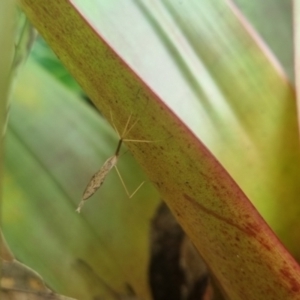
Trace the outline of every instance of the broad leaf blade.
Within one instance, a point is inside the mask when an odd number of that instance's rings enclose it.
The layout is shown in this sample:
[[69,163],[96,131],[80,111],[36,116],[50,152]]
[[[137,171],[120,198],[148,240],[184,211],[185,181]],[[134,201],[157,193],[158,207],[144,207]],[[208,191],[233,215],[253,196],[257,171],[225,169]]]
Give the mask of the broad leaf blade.
[[283,67],[289,79],[294,83],[294,66],[293,43],[293,8],[292,1],[280,0],[271,0],[261,1],[233,0],[235,2],[264,40],[278,59]]
[[[108,177],[103,187],[85,206],[81,214],[77,214],[75,210],[81,198],[84,188],[91,176],[115,149],[118,140],[116,134],[95,112],[54,80],[42,70],[29,61],[21,77],[15,93],[8,130],[6,150],[6,163],[3,217],[4,232],[16,257],[40,273],[50,287],[60,293],[80,299],[93,299],[100,297],[114,300],[116,295],[127,295],[129,285],[140,298],[146,299],[150,297],[147,280],[149,221],[158,203],[158,196],[148,182],[132,199],[128,199],[114,171]],[[128,153],[121,156],[120,170],[125,171],[124,176],[129,189],[134,188],[144,179],[143,175]]]
[[300,123],[300,118],[299,120],[300,112],[300,98],[299,94],[300,86],[300,77],[299,73],[300,59],[300,49],[299,45],[300,37],[300,8],[299,1],[294,1],[294,15],[293,13],[294,19],[294,37],[295,41],[294,42],[295,62],[295,72],[296,92],[297,98],[298,118],[298,123]]
[[[4,153],[4,145],[3,145],[6,129],[8,106],[12,84],[14,70],[13,69],[14,47],[15,32],[16,10],[16,4],[13,0],[9,2],[0,2],[0,43],[2,46],[2,54],[0,60],[0,132],[1,136],[0,143],[0,210],[2,213],[2,201],[3,189],[2,185]],[[12,255],[9,250],[2,235],[2,232],[0,232],[0,253],[1,258],[12,259]],[[1,214],[0,215],[0,224],[1,226]],[[2,230],[0,226],[0,230]]]
[[299,214],[298,197],[300,190],[298,179],[300,164],[299,139],[294,91],[265,46],[247,27],[236,8],[223,1],[207,1],[203,0],[186,3],[168,1],[158,2],[154,7],[152,1],[132,2],[123,5],[118,2],[88,2],[75,1],[79,10],[88,20],[95,30],[98,30],[113,47],[140,75],[194,132],[213,153],[233,177],[295,257],[299,260]]

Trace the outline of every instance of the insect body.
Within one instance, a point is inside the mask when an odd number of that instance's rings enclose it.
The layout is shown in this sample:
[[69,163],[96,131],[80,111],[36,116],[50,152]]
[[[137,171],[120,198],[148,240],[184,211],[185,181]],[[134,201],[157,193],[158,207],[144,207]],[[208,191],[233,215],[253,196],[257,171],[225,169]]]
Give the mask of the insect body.
[[82,205],[83,205],[83,201],[85,201],[93,195],[102,184],[103,184],[106,177],[110,170],[116,165],[118,160],[118,156],[114,155],[107,159],[106,161],[98,172],[95,173],[91,179],[85,190],[82,198],[81,205],[80,204],[78,210],[79,212]]
[[131,119],[131,114],[129,117],[126,124],[122,135],[120,135],[114,123],[112,117],[112,113],[111,116],[112,122],[116,131],[119,136],[119,140],[116,151],[115,151],[114,155],[108,158],[98,172],[93,175],[84,192],[82,199],[76,210],[79,214],[86,200],[92,196],[101,186],[104,182],[111,169],[115,167],[115,168],[123,186],[129,198],[133,197],[133,195],[137,192],[144,182],[142,182],[134,192],[130,195],[122,178],[117,168],[117,164],[120,153],[120,151],[123,141],[130,142],[145,142],[147,143],[152,141],[142,140],[138,140],[124,139],[124,136],[126,136],[136,124],[138,120],[136,120],[129,128],[129,124]]

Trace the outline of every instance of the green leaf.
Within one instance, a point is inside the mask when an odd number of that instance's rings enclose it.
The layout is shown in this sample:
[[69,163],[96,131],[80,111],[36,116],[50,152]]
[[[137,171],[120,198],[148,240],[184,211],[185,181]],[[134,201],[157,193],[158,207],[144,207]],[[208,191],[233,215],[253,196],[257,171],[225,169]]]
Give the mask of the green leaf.
[[[166,1],[159,5],[153,6],[147,2],[123,5],[112,1],[108,3],[97,2],[89,3],[78,1],[76,3],[81,11],[92,24],[143,78],[185,122],[213,153],[234,178],[295,257],[299,258],[298,213],[297,205],[300,188],[298,184],[299,156],[298,130],[294,91],[286,81],[282,73],[278,72],[276,63],[266,50],[260,46],[232,11],[232,6],[227,6],[223,1],[211,2],[202,0],[199,4],[192,2],[182,5]],[[137,40],[147,47],[136,47]],[[149,61],[160,68],[149,67]]]
[[289,79],[294,83],[294,66],[293,43],[293,21],[292,17],[293,7],[292,1],[278,0],[272,0],[260,1],[234,0],[238,6],[248,19],[253,27],[255,28],[270,48],[282,65]]
[[[1,218],[2,212],[1,206],[2,202],[2,177],[3,169],[4,147],[3,143],[5,134],[6,128],[8,105],[12,85],[12,81],[14,73],[13,65],[14,51],[15,26],[16,16],[16,4],[13,0],[9,2],[0,2],[0,44],[2,45],[0,61],[0,131],[1,135],[0,146],[0,208],[1,212],[0,219],[0,225],[3,218]],[[11,256],[10,252],[6,244],[1,232],[0,233],[0,248],[1,258],[9,259]]]
[[40,36],[38,38],[33,49],[32,48],[31,57],[32,57],[43,66],[46,70],[52,74],[63,83],[71,89],[78,92],[78,94],[82,93],[81,89],[75,80],[71,76],[45,42]]
[[[12,75],[12,67],[14,48],[14,36],[15,30],[14,23],[16,15],[16,8],[15,4],[12,0],[10,3],[1,3],[0,10],[0,37],[1,45],[3,45],[3,49],[1,50],[0,67],[1,70],[0,75],[0,128],[1,136],[3,136],[5,131],[5,126],[7,114],[7,108],[10,92]],[[3,138],[1,138],[0,149],[0,158],[3,162]],[[2,175],[2,165],[1,163],[0,172],[0,178]]]
[[[58,292],[80,299],[94,299],[101,296],[107,299],[115,299],[115,294],[126,294],[128,285],[143,299],[147,299],[149,295],[147,278],[149,221],[158,202],[158,196],[150,184],[146,183],[133,199],[128,199],[126,194],[114,171],[108,177],[103,187],[85,206],[80,216],[75,211],[86,184],[92,175],[113,152],[118,141],[115,133],[95,112],[63,87],[30,60],[21,77],[15,93],[7,135],[4,204],[3,228],[11,247],[17,258],[39,272],[50,286]],[[129,154],[124,154],[120,159],[120,171],[124,171],[124,177],[129,189],[133,189],[145,178]]]
[[[228,6],[222,1],[212,2],[203,0],[199,3],[193,1],[188,4],[175,3],[166,1],[159,5],[153,6],[147,2],[121,6],[112,1],[108,4],[93,2],[94,6],[80,1],[76,2],[79,8],[89,21],[94,26],[140,75],[164,100],[197,135],[218,159],[252,201],[271,227],[298,260],[300,256],[298,231],[299,223],[297,204],[300,188],[298,183],[299,157],[299,139],[294,91],[268,52],[258,43],[232,11],[232,5]],[[137,40],[146,47],[136,47]],[[149,60],[157,68],[149,67]]]

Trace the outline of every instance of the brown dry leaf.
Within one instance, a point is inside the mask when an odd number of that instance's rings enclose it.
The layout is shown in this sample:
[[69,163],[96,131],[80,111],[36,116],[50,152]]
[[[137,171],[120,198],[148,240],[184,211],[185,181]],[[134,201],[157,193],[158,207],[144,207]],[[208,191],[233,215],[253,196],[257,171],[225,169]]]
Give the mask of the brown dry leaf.
[[49,289],[45,285],[41,277],[35,272],[29,268],[15,260],[10,262],[4,261],[1,262],[2,274],[0,286],[1,286],[0,297],[3,300],[40,300],[44,299],[63,300],[70,300],[74,298],[71,298],[55,294]]

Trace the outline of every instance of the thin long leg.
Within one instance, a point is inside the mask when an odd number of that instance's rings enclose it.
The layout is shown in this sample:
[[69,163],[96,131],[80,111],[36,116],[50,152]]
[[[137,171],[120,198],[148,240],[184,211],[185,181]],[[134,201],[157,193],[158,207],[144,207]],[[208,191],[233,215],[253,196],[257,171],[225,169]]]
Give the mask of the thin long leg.
[[[132,116],[132,112],[129,116],[123,131],[121,138],[122,138],[127,135],[128,131],[129,133],[128,129],[129,124]],[[132,127],[132,125],[129,129],[130,131]],[[135,123],[134,124],[135,126]]]
[[156,141],[146,140],[142,140],[128,139],[123,139],[123,142],[131,142],[135,143],[133,142],[142,143],[152,143]]
[[121,175],[116,165],[114,166],[121,182],[124,189],[129,199],[133,197],[142,186],[145,182],[144,180],[137,188],[136,188],[132,194],[130,194]]
[[120,133],[119,132],[116,126],[115,125],[113,118],[112,112],[110,109],[110,115],[112,124],[115,130],[118,135],[119,139],[121,139]]
[[[134,120],[134,123],[130,126],[128,130],[126,128],[126,132],[124,129],[123,136],[124,138],[133,128],[137,123],[139,120],[138,118],[135,122]],[[130,116],[131,118],[131,115]]]
[[134,127],[137,122],[136,120],[133,124],[133,125],[130,126],[128,130],[128,128],[132,115],[133,114],[130,114],[127,120],[126,124],[122,133],[123,134],[120,134],[114,122],[113,116],[111,111],[110,110],[110,115],[112,123],[112,124],[120,139],[124,139],[122,138],[127,135],[130,130]]

